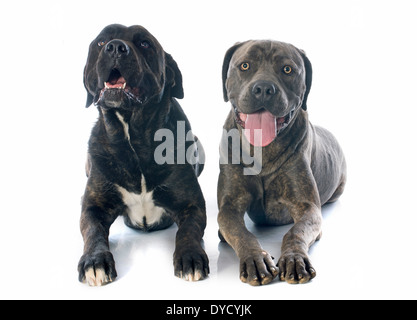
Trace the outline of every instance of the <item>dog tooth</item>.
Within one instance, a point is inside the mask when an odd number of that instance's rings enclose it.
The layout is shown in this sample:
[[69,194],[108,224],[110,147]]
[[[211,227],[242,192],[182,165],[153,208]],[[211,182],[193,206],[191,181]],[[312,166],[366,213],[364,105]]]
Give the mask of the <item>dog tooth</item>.
[[123,91],[126,87],[126,82],[125,82],[122,87]]
[[109,87],[106,81],[104,84],[106,89],[109,89]]

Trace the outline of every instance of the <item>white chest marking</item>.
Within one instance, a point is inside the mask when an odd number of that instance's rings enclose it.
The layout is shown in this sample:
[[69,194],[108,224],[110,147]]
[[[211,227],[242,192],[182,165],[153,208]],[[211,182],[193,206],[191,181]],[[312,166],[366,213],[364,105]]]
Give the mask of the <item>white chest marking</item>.
[[122,123],[125,135],[128,141],[129,139],[130,141],[129,127],[128,123],[126,123],[123,117],[119,112],[115,112],[116,115],[121,123]]
[[141,185],[142,187],[142,193],[138,194],[128,191],[124,188],[120,186],[117,187],[122,196],[123,201],[127,207],[127,213],[132,223],[136,225],[141,228],[152,225],[160,221],[165,211],[164,209],[155,205],[153,199],[153,191],[148,192],[146,188],[146,182],[144,176],[142,175]]

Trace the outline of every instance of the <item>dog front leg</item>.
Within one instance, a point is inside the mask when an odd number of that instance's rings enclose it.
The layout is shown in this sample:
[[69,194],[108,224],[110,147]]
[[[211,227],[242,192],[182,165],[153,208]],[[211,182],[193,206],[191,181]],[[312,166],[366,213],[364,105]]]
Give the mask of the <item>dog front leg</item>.
[[91,286],[100,286],[113,281],[117,276],[114,259],[110,251],[108,239],[110,226],[115,220],[107,213],[96,207],[90,207],[83,210],[80,222],[81,231],[84,241],[84,252],[78,264],[79,280],[81,282],[86,282]]
[[218,217],[219,231],[220,238],[225,240],[235,251],[240,261],[240,278],[242,282],[247,283],[253,286],[266,285],[273,281],[278,276],[278,271],[270,254],[263,250],[260,244],[254,235],[247,230],[244,220],[245,212],[252,200],[252,196],[242,188],[239,192],[240,196],[235,194],[227,196],[224,194],[227,192],[219,192],[219,213]]
[[254,195],[262,191],[262,185],[257,177],[242,175],[243,171],[240,166],[226,165],[221,165],[218,184],[218,202],[219,212],[218,216],[219,232],[220,239],[226,241],[234,250],[240,261],[240,278],[242,282],[247,283],[254,286],[265,285],[273,281],[278,276],[278,271],[272,258],[261,246],[255,236],[247,230],[244,220],[245,213],[254,199]]
[[255,236],[247,230],[244,221],[244,213],[237,216],[236,213],[229,212],[223,208],[219,213],[218,221],[220,229],[220,234],[224,239],[235,251],[240,261],[240,280],[253,286],[266,285],[273,281],[278,276],[278,271],[270,254],[264,250],[262,248]]
[[308,254],[308,250],[313,243],[321,237],[321,230],[322,218],[320,208],[316,205],[308,203],[300,204],[293,209],[297,213],[293,213],[295,224],[284,237],[282,246],[281,255],[278,265],[280,276],[280,280],[293,284],[308,282],[316,276],[316,272],[311,263]]
[[198,281],[207,278],[209,274],[209,263],[208,258],[203,248],[201,243],[206,225],[206,213],[199,207],[190,205],[187,209],[182,210],[181,214],[177,215],[174,219],[178,226],[178,229],[176,237],[176,247],[174,255],[174,268],[176,276],[187,281]]

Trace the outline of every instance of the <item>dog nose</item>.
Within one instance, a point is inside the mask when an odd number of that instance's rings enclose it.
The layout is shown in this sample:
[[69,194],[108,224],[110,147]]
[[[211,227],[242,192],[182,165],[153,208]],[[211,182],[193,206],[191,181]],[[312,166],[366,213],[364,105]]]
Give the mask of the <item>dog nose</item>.
[[258,81],[253,85],[252,90],[252,95],[258,100],[265,102],[271,99],[277,92],[277,88],[274,83],[273,83],[269,81]]
[[115,39],[107,43],[107,44],[105,48],[106,51],[109,55],[114,56],[120,56],[127,55],[130,53],[130,49],[129,47],[124,41]]

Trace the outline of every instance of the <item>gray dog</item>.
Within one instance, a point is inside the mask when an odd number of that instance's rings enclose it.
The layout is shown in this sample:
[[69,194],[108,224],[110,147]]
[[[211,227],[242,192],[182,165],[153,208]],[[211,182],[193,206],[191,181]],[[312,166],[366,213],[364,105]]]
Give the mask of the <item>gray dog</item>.
[[[255,175],[246,175],[244,160],[237,164],[234,158],[236,150],[229,141],[221,147],[222,159],[218,184],[219,226],[219,235],[222,241],[226,241],[234,249],[240,260],[240,277],[243,282],[253,285],[266,285],[278,276],[289,283],[305,283],[314,278],[316,273],[309,259],[308,252],[310,246],[320,238],[322,221],[321,208],[324,204],[336,201],[343,192],[346,181],[346,163],[342,150],[333,135],[325,129],[313,125],[308,121],[307,106],[307,98],[311,87],[312,77],[312,66],[304,52],[289,44],[273,41],[249,41],[237,44],[228,50],[225,56],[223,67],[223,79],[224,99],[231,102],[232,109],[224,125],[225,132],[237,131],[242,141],[246,141],[252,152],[257,149],[262,151],[261,164],[262,171]],[[295,224],[284,237],[281,250],[281,256],[276,266],[273,258],[263,250],[255,236],[248,231],[244,222],[244,216],[246,212],[257,225],[276,225]],[[241,160],[245,156],[242,148]]]

